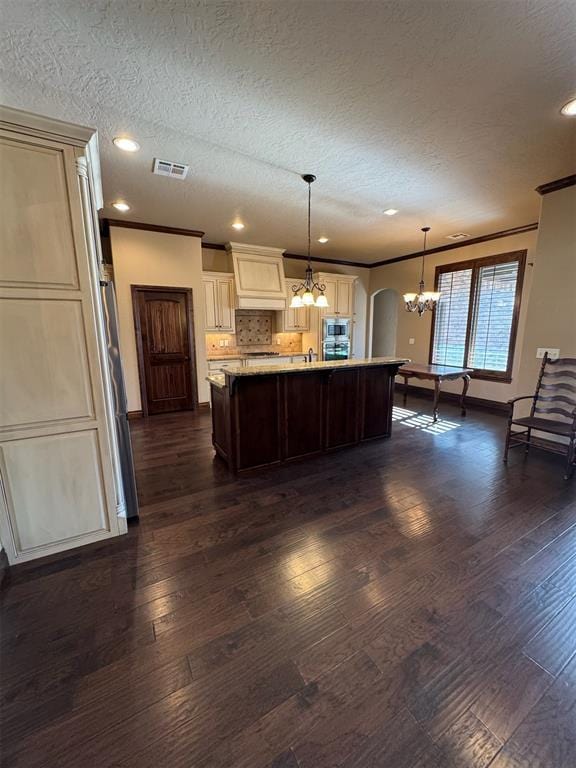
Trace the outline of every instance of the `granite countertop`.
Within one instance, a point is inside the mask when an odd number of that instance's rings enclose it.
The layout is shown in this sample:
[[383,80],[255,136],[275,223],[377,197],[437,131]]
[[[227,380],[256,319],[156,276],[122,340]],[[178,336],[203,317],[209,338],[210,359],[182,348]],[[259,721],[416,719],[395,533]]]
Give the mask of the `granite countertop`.
[[205,378],[209,383],[219,388],[224,388],[226,384],[225,378],[224,374],[220,373],[211,373]]
[[302,362],[280,365],[266,365],[245,367],[243,366],[231,366],[227,368],[226,374],[233,376],[247,376],[262,375],[274,373],[284,373],[319,370],[326,370],[342,368],[351,368],[369,366],[400,365],[410,362],[408,358],[386,357],[377,357],[379,358],[353,359],[338,361],[324,361],[308,363]]

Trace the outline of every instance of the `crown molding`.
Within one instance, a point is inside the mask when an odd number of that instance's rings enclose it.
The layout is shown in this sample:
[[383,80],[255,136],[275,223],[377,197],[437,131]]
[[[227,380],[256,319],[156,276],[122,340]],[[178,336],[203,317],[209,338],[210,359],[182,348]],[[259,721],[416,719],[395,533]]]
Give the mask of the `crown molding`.
[[[340,260],[322,257],[311,256],[311,261],[315,263],[321,263],[359,267],[367,268],[371,265],[369,263],[346,260]],[[218,243],[210,243],[202,242],[202,248],[205,249],[223,251],[227,250],[226,245]],[[307,261],[307,256],[299,254],[284,252],[284,258],[296,260]]]
[[576,173],[541,185],[535,188],[535,190],[538,194],[543,195],[569,187],[576,185]]
[[[351,266],[361,268],[367,268],[372,267],[370,263],[347,260],[342,260],[332,259],[325,257],[319,257],[311,256],[311,261],[314,263],[321,263]],[[287,252],[284,254],[285,258],[304,261],[308,260],[307,256]]]
[[285,250],[280,248],[266,246],[262,246],[244,243],[232,242],[227,242],[225,245],[225,249],[228,253],[233,254],[237,253],[251,255],[257,255],[267,257],[281,257],[285,254]]
[[[458,249],[477,244],[533,231],[538,229],[538,221],[530,224],[516,227],[472,238],[462,242],[452,243],[426,250],[427,255]],[[130,228],[196,237],[202,237],[204,233],[200,231],[154,225],[127,220],[105,219],[102,220],[104,227],[111,226]],[[385,260],[373,262],[363,262],[351,260],[342,260],[312,256],[311,262],[370,269],[421,257],[423,251],[419,251]],[[222,251],[228,251],[227,244],[201,242],[203,249]],[[307,256],[289,252],[284,252],[284,258],[303,261],[307,261]],[[256,246],[249,246],[233,243],[233,247],[240,245],[242,250],[248,249],[252,250]],[[282,249],[268,249],[278,252]],[[574,179],[576,184],[576,176],[567,179]],[[570,186],[570,183],[563,186]]]
[[[538,221],[530,224],[517,227],[468,239],[464,242],[452,243],[425,250],[427,256],[433,254],[458,249],[469,246],[536,230],[538,229]],[[366,266],[373,268],[422,257],[422,250],[414,253],[408,254],[390,259],[372,263]]]
[[170,234],[193,237],[202,238],[205,232],[194,230],[150,224],[142,222],[138,222],[130,220],[104,219],[105,226],[112,226],[131,229],[138,229],[148,231]]
[[82,147],[88,145],[92,138],[97,132],[95,128],[75,124],[39,115],[26,111],[6,106],[0,104],[0,122],[4,128],[32,134],[41,137],[60,141]]

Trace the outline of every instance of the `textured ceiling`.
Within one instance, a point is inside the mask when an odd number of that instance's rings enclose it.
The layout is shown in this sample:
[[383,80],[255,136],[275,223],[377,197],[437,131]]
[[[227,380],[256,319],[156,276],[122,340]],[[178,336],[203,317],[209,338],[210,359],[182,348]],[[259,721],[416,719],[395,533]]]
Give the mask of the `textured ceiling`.
[[[539,201],[534,186],[575,172],[575,121],[559,116],[559,107],[574,95],[576,4],[571,0],[448,0],[355,1],[197,2],[130,0],[1,0],[0,15],[3,103],[96,127],[100,134],[105,200],[124,198],[133,206],[128,218],[145,222],[205,230],[207,242],[223,242],[232,239],[305,251],[306,188],[298,174],[311,171],[319,177],[313,188],[313,236],[328,235],[328,245],[313,244],[316,255],[371,262],[418,250],[421,225],[432,225],[430,246],[443,245],[449,233],[464,231],[474,236],[530,223],[538,219]],[[151,167],[154,156],[191,165],[185,182],[152,176]],[[136,136],[143,148],[135,155],[122,154],[110,141],[121,132]],[[241,235],[229,228],[236,215],[247,224]],[[395,218],[382,215],[390,206],[401,211]],[[119,218],[110,207],[105,214]]]

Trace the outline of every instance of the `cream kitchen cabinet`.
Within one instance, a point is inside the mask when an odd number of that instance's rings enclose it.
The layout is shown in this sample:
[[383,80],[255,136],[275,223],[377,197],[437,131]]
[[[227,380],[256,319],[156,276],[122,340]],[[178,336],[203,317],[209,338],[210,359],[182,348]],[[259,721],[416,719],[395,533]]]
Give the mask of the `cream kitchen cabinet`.
[[225,369],[243,364],[242,358],[228,358],[230,359],[210,360],[208,362],[208,368],[209,372],[218,372]]
[[354,313],[354,294],[355,282],[358,276],[350,275],[339,275],[327,273],[317,273],[314,277],[317,282],[325,285],[325,293],[329,307],[321,311],[323,316],[352,317]]
[[205,331],[210,332],[218,332],[235,333],[235,310],[234,279],[233,275],[225,273],[208,273],[204,272],[203,279],[205,306]]
[[277,313],[278,321],[278,331],[283,332],[307,332],[310,328],[310,311],[309,307],[304,307],[295,309],[289,307],[292,296],[292,286],[300,281],[296,279],[287,279],[286,282],[286,310]]
[[0,395],[0,538],[12,565],[108,538],[126,532],[125,511],[106,347],[104,320],[99,283],[100,249],[96,211],[102,207],[96,131],[4,107],[0,109],[0,192],[6,225],[0,228],[0,359],[2,363],[2,383]]

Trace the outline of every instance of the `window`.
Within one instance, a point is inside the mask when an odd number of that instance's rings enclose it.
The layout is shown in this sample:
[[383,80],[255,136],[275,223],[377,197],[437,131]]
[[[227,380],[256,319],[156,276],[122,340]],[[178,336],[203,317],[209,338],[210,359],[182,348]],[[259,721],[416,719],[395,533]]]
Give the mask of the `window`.
[[476,378],[481,378],[510,381],[525,261],[526,251],[519,251],[492,257],[436,267],[435,289],[442,293],[434,313],[430,362],[450,366],[474,368]]

